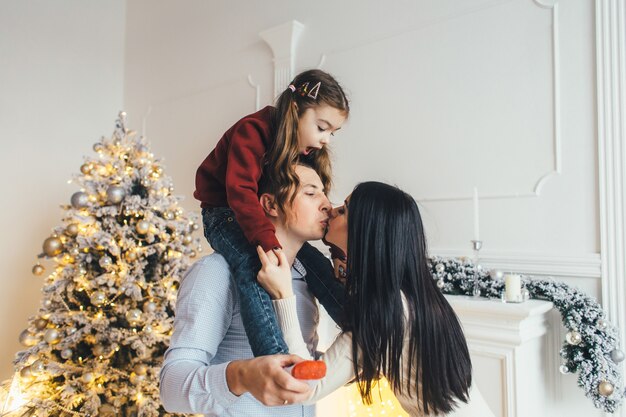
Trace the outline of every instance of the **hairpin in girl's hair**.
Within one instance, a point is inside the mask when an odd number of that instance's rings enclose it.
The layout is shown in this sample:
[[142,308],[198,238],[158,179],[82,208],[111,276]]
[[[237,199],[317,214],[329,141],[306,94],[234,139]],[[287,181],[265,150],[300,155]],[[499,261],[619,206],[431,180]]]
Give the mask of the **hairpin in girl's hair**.
[[315,84],[313,88],[309,90],[309,82],[303,83],[300,87],[296,89],[296,88],[292,83],[287,87],[293,92],[298,92],[302,96],[306,96],[316,101],[321,85],[321,81]]

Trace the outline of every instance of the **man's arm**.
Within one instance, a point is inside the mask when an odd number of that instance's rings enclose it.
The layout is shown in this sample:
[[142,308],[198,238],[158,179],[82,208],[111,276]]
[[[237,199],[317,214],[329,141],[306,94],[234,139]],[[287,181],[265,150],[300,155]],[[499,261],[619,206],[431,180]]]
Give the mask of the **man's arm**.
[[302,400],[300,396],[308,397],[309,386],[294,379],[282,368],[298,361],[298,357],[283,355],[228,362],[215,365],[210,364],[230,325],[232,319],[234,299],[234,288],[230,283],[230,273],[226,264],[221,257],[206,257],[193,265],[181,284],[178,296],[174,330],[160,375],[160,395],[164,408],[170,412],[185,413],[203,413],[211,415],[219,415],[237,400],[243,392],[249,392],[263,403],[273,405]]

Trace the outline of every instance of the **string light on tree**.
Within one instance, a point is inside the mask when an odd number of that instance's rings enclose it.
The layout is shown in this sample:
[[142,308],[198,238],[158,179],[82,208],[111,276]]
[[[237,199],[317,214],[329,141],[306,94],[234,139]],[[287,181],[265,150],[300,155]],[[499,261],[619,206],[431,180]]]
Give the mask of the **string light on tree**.
[[[4,391],[0,392],[0,404],[10,401],[9,389],[21,393],[23,401],[11,401],[11,416],[159,416],[167,414],[160,404],[157,377],[163,354],[169,343],[178,281],[189,265],[192,248],[199,246],[199,239],[191,236],[199,224],[196,216],[187,216],[179,205],[180,198],[159,190],[172,190],[172,180],[166,175],[161,163],[150,151],[144,138],[138,137],[125,127],[125,114],[121,113],[112,138],[103,138],[92,147],[96,154],[85,159],[71,182],[79,186],[63,209],[63,220],[43,242],[41,258],[32,268],[33,275],[43,278],[43,297],[38,314],[30,319],[26,329],[18,337],[25,349],[15,356],[15,377],[3,384]],[[161,281],[166,276],[168,288],[175,291],[165,290]],[[44,277],[47,268],[51,273]]]

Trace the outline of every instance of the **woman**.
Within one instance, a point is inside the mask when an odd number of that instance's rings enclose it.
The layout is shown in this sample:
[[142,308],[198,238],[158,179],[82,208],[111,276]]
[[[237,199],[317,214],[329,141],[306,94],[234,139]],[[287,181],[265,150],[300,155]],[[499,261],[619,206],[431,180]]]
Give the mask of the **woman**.
[[[325,240],[347,253],[347,271],[344,331],[322,357],[330,371],[314,388],[310,402],[314,402],[350,381],[355,379],[365,403],[371,403],[373,386],[380,376],[385,376],[403,408],[412,416],[435,416],[444,415],[486,417],[493,416],[478,390],[472,386],[472,368],[468,350],[461,326],[453,310],[436,286],[427,266],[426,245],[420,213],[413,198],[397,188],[379,182],[367,182],[358,185],[342,206],[333,210]],[[301,335],[291,283],[290,267],[281,251],[267,255],[259,250],[263,266],[257,279],[272,297],[282,331],[291,352],[306,358],[311,358]]]

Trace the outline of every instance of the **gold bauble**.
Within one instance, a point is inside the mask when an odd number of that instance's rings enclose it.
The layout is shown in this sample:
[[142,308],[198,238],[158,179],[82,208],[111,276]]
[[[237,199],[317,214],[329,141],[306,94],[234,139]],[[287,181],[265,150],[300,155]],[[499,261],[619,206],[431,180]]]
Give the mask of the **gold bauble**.
[[43,243],[42,247],[45,254],[50,257],[58,255],[62,250],[62,244],[61,240],[57,237],[52,236],[46,239]]
[[143,307],[143,311],[147,313],[151,313],[156,311],[157,307],[157,305],[153,302],[149,301],[149,302],[144,303]]
[[90,297],[90,302],[95,306],[99,306],[103,304],[106,300],[106,296],[104,292],[100,291],[95,291]]
[[190,257],[193,258],[197,256],[197,255],[196,251],[194,251],[192,250],[189,254]]
[[82,378],[83,382],[87,383],[87,384],[91,383],[94,379],[94,375],[93,374],[88,372],[88,373],[83,374]]
[[34,324],[37,330],[41,330],[45,329],[48,323],[49,322],[45,319],[41,318],[37,318],[34,322]]
[[20,371],[20,377],[22,378],[29,379],[33,376],[31,371],[30,366],[24,366]]
[[192,236],[188,234],[183,237],[183,242],[186,246],[187,245],[193,242],[193,237]]
[[27,347],[31,347],[35,345],[39,342],[38,338],[27,330],[25,330],[20,333],[19,340],[19,342],[23,345]]
[[136,260],[137,258],[137,254],[134,250],[130,250],[125,253],[125,257],[127,261],[131,262]]
[[77,224],[73,223],[71,224],[70,224],[66,227],[65,232],[68,236],[73,237],[79,234],[79,228]]
[[37,276],[41,276],[44,273],[45,269],[41,264],[35,264],[32,269],[32,273]]
[[44,334],[44,340],[49,344],[55,344],[60,342],[60,335],[57,329],[51,328],[53,329],[48,329]]
[[140,220],[136,225],[136,232],[142,235],[147,234],[149,231],[151,226],[149,222],[145,220]]
[[78,209],[87,207],[89,204],[89,196],[84,192],[79,191],[79,192],[74,193],[71,197],[71,204],[74,208]]
[[137,375],[146,375],[148,370],[148,367],[144,364],[138,364],[134,366],[134,370]]
[[602,396],[607,397],[613,394],[614,390],[614,387],[610,382],[606,381],[601,381],[598,387],[598,391]]
[[104,345],[100,344],[95,344],[92,350],[92,351],[95,356],[99,356],[104,355],[105,351],[105,349]]
[[31,373],[34,375],[38,375],[42,373],[45,369],[45,366],[43,361],[38,359],[33,362],[30,366]]
[[125,316],[130,325],[133,326],[140,322],[142,319],[142,313],[140,310],[136,309],[132,309],[127,312]]
[[90,174],[93,167],[91,164],[86,163],[86,164],[81,165],[80,169],[83,174],[88,175]]

